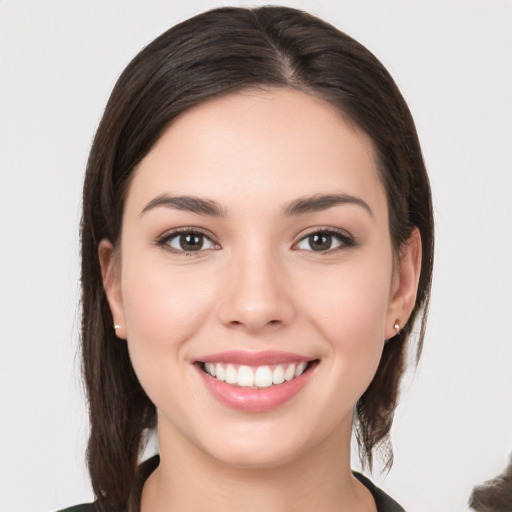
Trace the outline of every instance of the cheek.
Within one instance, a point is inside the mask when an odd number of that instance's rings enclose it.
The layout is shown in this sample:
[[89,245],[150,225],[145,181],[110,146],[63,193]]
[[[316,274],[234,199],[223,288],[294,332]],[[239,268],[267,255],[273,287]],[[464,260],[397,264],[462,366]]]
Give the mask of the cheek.
[[171,272],[163,265],[159,265],[154,262],[145,265],[135,259],[133,263],[129,260],[123,262],[122,290],[129,352],[136,373],[144,389],[156,405],[162,390],[162,380],[175,388],[181,387],[183,380],[181,372],[189,343],[197,333],[211,308],[214,297],[212,286],[208,287],[200,276],[191,283],[190,274],[185,267],[181,270],[174,267]]
[[311,273],[304,283],[303,290],[298,292],[297,296],[307,298],[302,304],[302,308],[310,313],[310,317],[313,322],[317,321],[319,325],[328,330],[328,339],[347,332],[372,332],[383,339],[385,321],[391,292],[392,264],[391,257],[366,261],[355,260],[350,264],[334,269],[328,269],[321,272]]
[[392,268],[392,257],[366,261],[358,261],[351,265],[347,265],[336,272],[328,272],[323,276],[317,273],[315,278],[307,282],[300,294],[308,297],[308,301],[302,303],[302,308],[310,323],[327,343],[328,356],[326,360],[335,367],[335,375],[343,376],[344,382],[354,386],[354,394],[362,393],[370,382],[378,366],[385,339],[386,320],[389,303]]
[[122,290],[124,307],[128,332],[133,337],[145,336],[148,342],[162,338],[166,340],[173,338],[179,343],[180,339],[189,337],[212,301],[212,290],[207,284],[209,280],[201,280],[200,276],[195,276],[192,282],[190,278],[190,271],[185,268],[181,271],[174,268],[166,270],[165,265],[148,264],[145,269],[135,261],[133,265],[128,262],[123,269],[124,274]]

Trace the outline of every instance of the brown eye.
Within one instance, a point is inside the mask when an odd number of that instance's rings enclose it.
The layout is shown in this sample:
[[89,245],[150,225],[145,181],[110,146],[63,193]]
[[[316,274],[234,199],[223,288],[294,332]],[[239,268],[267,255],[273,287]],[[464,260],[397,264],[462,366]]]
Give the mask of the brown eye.
[[318,252],[328,252],[345,247],[352,247],[357,244],[349,235],[341,232],[324,230],[312,233],[303,238],[297,243],[295,247],[300,250]]
[[332,247],[333,239],[332,235],[328,234],[316,234],[308,236],[308,241],[310,248],[314,251],[324,251],[328,250]]
[[185,251],[196,251],[200,250],[203,246],[204,242],[204,238],[202,235],[194,234],[184,234],[179,236],[178,241],[179,248]]
[[217,248],[216,244],[213,243],[212,240],[202,233],[190,231],[191,232],[183,232],[167,235],[160,244],[169,247],[173,252],[180,253],[186,253],[197,252],[205,250]]

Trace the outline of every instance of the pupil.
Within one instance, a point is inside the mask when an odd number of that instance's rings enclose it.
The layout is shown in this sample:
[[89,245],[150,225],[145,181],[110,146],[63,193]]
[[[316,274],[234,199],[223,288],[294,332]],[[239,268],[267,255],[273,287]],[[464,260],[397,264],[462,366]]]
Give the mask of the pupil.
[[315,251],[321,251],[330,249],[332,244],[332,235],[326,234],[314,234],[309,237],[309,241],[311,248]]
[[192,234],[185,234],[180,236],[180,245],[183,250],[188,251],[195,251],[200,250],[203,244],[202,235]]

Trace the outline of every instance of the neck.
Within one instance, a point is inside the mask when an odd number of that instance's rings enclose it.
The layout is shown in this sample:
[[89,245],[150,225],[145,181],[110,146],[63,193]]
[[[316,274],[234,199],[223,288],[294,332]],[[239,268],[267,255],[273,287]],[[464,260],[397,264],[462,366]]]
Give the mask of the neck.
[[321,512],[375,511],[375,504],[370,494],[352,475],[350,468],[350,425],[331,434],[321,446],[317,446],[296,459],[267,467],[240,467],[229,465],[210,456],[182,438],[179,442],[174,433],[163,425],[159,425],[160,465],[148,479],[142,491],[141,512],[163,512],[207,510],[211,512],[237,511],[252,512],[303,512],[313,510]]

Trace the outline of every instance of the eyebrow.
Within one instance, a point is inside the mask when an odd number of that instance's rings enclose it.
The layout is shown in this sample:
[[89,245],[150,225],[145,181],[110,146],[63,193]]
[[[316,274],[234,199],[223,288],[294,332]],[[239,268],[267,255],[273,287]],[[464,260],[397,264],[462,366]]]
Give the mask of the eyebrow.
[[222,207],[216,202],[210,199],[205,199],[194,196],[173,196],[166,194],[162,194],[153,199],[145,206],[140,215],[142,215],[151,210],[158,207],[165,207],[197,214],[218,217],[224,217],[225,213]]
[[[202,198],[195,196],[174,196],[167,194],[162,194],[153,199],[145,206],[140,215],[142,215],[151,210],[160,207],[165,207],[197,214],[216,217],[225,217],[226,213],[220,204],[211,199]],[[370,207],[366,202],[359,198],[348,194],[340,193],[342,194],[317,194],[312,196],[299,198],[286,205],[284,209],[285,216],[294,216],[312,212],[322,211],[338,205],[351,204],[359,206],[366,210],[373,219],[374,215]]]
[[325,195],[319,194],[308,197],[305,197],[297,199],[288,204],[285,209],[285,215],[290,216],[313,212],[322,211],[338,205],[351,204],[359,206],[366,210],[372,218],[374,217],[373,213],[369,205],[363,200],[357,197],[347,194],[342,193],[340,194],[327,194]]

